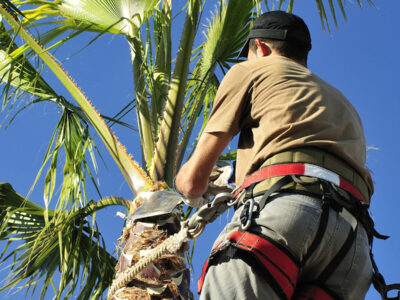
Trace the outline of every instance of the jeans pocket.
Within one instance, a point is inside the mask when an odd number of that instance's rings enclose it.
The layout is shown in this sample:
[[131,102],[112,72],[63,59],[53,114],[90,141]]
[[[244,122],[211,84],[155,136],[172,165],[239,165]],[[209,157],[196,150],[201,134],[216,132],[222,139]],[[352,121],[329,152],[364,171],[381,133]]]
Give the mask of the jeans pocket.
[[254,220],[257,228],[263,234],[270,237],[284,246],[300,260],[312,242],[319,224],[319,219],[321,212],[321,201],[316,198],[304,195],[296,194],[279,194],[269,201],[262,211],[260,212],[259,217]]

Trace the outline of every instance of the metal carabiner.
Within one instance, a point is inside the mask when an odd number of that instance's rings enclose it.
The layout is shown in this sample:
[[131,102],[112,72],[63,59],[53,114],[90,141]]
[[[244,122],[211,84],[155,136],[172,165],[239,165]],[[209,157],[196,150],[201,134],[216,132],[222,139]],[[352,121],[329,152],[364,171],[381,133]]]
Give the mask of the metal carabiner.
[[231,200],[231,193],[225,192],[221,192],[223,193],[219,193],[216,195],[215,196],[211,203],[211,205],[212,207],[223,204],[227,206],[229,206],[228,204]]
[[197,237],[201,235],[201,234],[204,230],[206,225],[204,221],[199,221],[194,228],[188,229],[188,237],[191,239],[197,238]]
[[244,225],[242,222],[241,227],[241,229],[245,231],[246,230],[250,227],[251,223],[254,206],[255,200],[254,202],[254,198],[251,198],[247,200],[246,201],[244,204],[244,211],[246,208],[246,206],[248,206],[247,217],[246,223]]

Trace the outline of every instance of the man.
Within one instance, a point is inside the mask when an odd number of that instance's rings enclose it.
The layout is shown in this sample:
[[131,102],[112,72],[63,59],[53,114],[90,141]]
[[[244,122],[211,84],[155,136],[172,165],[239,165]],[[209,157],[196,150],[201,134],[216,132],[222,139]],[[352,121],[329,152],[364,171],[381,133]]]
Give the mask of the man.
[[217,239],[207,267],[207,272],[200,299],[364,299],[372,279],[372,267],[369,252],[369,242],[371,235],[366,211],[373,191],[373,186],[369,171],[365,168],[366,146],[361,122],[357,113],[348,100],[338,91],[306,68],[308,52],[311,48],[311,40],[308,28],[300,17],[280,11],[264,13],[255,20],[247,42],[239,55],[247,56],[247,60],[232,67],[221,82],[208,123],[193,155],[178,173],[175,183],[177,191],[195,202],[206,192],[210,173],[220,154],[233,137],[240,132],[235,175],[235,183],[240,187],[235,194],[238,203],[232,220]]

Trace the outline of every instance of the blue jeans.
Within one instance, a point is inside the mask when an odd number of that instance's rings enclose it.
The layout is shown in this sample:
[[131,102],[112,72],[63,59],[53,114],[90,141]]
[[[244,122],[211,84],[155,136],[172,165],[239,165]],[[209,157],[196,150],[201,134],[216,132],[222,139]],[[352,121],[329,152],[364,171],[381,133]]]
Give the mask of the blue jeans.
[[[313,241],[317,231],[322,210],[322,201],[318,198],[304,195],[281,193],[271,198],[256,218],[252,219],[251,232],[260,232],[282,245],[301,261]],[[265,279],[260,276],[242,259],[235,257],[227,261],[210,266],[206,276],[200,300],[265,299],[271,300],[280,299]],[[347,300],[363,299],[371,283],[372,275],[372,267],[369,254],[369,247],[367,234],[363,226],[359,224],[355,240],[343,260],[338,265],[331,276],[325,281],[325,286],[341,298]],[[334,210],[330,209],[327,227],[320,244],[309,258],[303,267],[299,269],[299,281],[306,283],[315,281],[324,269],[332,260],[345,242],[351,227],[350,223]],[[244,206],[242,205],[235,213],[231,221],[220,234],[215,243],[225,239],[226,235],[232,231],[240,230],[240,215]]]

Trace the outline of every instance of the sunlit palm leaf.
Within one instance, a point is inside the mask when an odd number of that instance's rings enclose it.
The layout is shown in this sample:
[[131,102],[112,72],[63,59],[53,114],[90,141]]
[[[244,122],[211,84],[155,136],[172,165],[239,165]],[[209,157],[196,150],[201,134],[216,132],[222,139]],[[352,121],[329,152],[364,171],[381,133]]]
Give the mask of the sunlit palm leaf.
[[136,108],[137,123],[139,128],[140,141],[143,157],[143,164],[147,169],[153,157],[154,147],[154,127],[151,121],[151,116],[148,101],[147,85],[145,79],[145,70],[146,66],[144,48],[140,39],[135,37],[136,38],[128,38],[128,42],[130,46],[131,50],[134,84]]
[[136,193],[142,190],[147,190],[156,188],[142,169],[131,158],[126,152],[125,148],[118,142],[116,138],[111,132],[92,105],[75,83],[65,72],[49,53],[44,50],[31,36],[28,32],[23,29],[20,25],[4,8],[0,7],[0,13],[4,18],[13,28],[27,43],[32,49],[54,73],[64,85],[82,108],[93,126],[107,147],[126,179],[133,192]]
[[[153,19],[154,25],[153,35],[154,39],[155,55],[154,67],[152,69],[151,79],[150,82],[154,82],[150,91],[151,96],[152,94],[151,108],[153,123],[158,124],[155,128],[155,133],[158,134],[158,126],[160,121],[167,97],[169,84],[171,76],[171,67],[172,63],[171,54],[171,39],[172,5],[172,0],[163,1],[162,8],[155,11],[155,15]],[[147,38],[147,44],[151,40],[151,36]]]
[[139,28],[147,19],[152,13],[159,0],[58,0],[49,1],[31,0],[15,0],[11,1],[16,5],[22,5],[21,10],[26,17],[24,21],[25,25],[47,17],[65,17],[59,22],[70,29],[84,29],[88,31],[107,32],[112,33],[129,35],[130,36],[135,35]]
[[[128,38],[131,50],[133,69],[137,118],[139,127],[140,137],[143,156],[143,165],[150,169],[154,153],[155,141],[158,134],[167,97],[171,74],[171,40],[172,2],[169,0],[163,2],[161,8],[156,8],[152,17],[146,22],[146,39]],[[149,104],[149,95],[151,95],[151,103]],[[153,31],[151,33],[151,27],[153,27]]]
[[[14,88],[14,93],[20,91],[31,94],[38,97],[38,98],[30,102],[19,110],[10,121],[11,122],[19,112],[33,104],[42,102],[46,100],[54,102],[63,107],[63,112],[59,122],[56,127],[54,136],[50,141],[49,147],[31,190],[32,190],[48,160],[52,161],[46,175],[44,193],[45,207],[48,208],[54,189],[56,181],[58,155],[60,150],[64,149],[65,156],[60,197],[60,206],[65,207],[68,203],[70,207],[78,207],[86,204],[85,184],[87,173],[92,180],[96,189],[98,188],[86,160],[85,153],[90,152],[94,169],[96,171],[96,161],[93,153],[95,146],[88,132],[87,123],[85,125],[78,117],[84,120],[85,123],[86,118],[84,114],[71,105],[64,98],[57,96],[55,92],[32,66],[23,54],[27,47],[17,47],[3,29],[0,42],[0,71],[1,79]],[[48,220],[46,209],[45,214],[45,219]],[[5,99],[9,98],[6,92]],[[7,104],[4,100],[3,107]],[[11,91],[10,88],[4,90]],[[8,54],[9,49],[12,53]]]
[[118,1],[114,0],[64,0],[60,6],[60,11],[63,16],[67,18],[82,22],[86,22],[90,24],[95,24],[103,29],[112,28],[119,31],[127,35],[131,35],[138,30],[141,25],[145,22],[148,16],[152,14],[154,7],[159,0],[122,0]]
[[113,268],[116,261],[104,248],[104,244],[98,232],[86,221],[86,217],[103,208],[113,205],[129,206],[127,201],[117,198],[109,198],[96,203],[91,203],[77,211],[58,211],[49,210],[49,221],[46,225],[44,218],[44,209],[16,193],[8,183],[0,183],[0,240],[10,243],[17,241],[25,242],[7,253],[3,251],[0,263],[5,264],[11,256],[14,256],[7,284],[3,286],[1,290],[21,284],[36,286],[37,282],[43,283],[41,294],[42,299],[55,275],[60,273],[60,283],[57,292],[58,297],[63,293],[71,293],[78,287],[80,288],[79,297],[86,299],[94,295],[100,296],[110,282],[114,272]]

